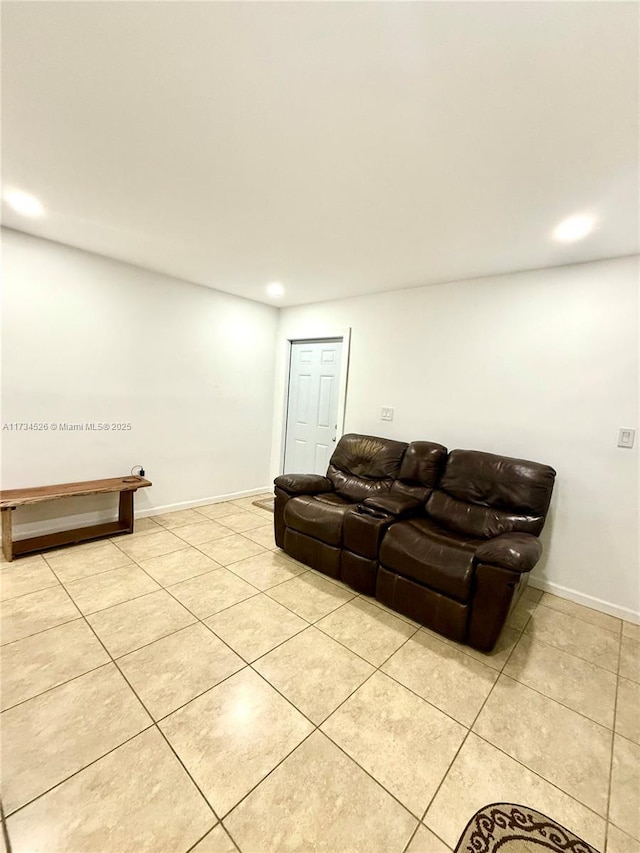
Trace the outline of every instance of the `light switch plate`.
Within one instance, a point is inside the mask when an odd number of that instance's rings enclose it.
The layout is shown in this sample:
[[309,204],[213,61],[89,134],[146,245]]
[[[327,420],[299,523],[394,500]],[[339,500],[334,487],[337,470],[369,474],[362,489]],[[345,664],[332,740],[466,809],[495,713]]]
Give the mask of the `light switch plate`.
[[393,421],[394,410],[392,407],[381,407],[381,420],[388,421]]
[[618,445],[619,447],[628,448],[632,448],[634,444],[635,434],[635,430],[627,428],[621,428],[619,432]]

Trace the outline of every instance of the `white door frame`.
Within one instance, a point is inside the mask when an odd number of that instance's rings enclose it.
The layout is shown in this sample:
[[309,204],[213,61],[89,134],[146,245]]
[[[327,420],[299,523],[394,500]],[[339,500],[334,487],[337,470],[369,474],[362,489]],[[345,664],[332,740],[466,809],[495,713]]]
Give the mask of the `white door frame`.
[[327,340],[342,340],[343,346],[338,393],[337,424],[336,441],[343,435],[346,410],[346,401],[350,352],[351,327],[330,333],[324,331],[320,334],[314,335],[307,333],[299,335],[289,335],[286,340],[286,350],[284,362],[284,373],[285,377],[282,414],[282,422],[280,456],[278,474],[284,473],[290,377],[292,344],[303,342],[321,342]]

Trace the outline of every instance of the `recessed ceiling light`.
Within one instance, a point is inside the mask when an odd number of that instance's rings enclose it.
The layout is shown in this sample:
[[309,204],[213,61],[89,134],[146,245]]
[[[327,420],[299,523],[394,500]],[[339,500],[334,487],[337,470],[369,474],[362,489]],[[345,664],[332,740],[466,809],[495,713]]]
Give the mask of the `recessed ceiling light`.
[[35,197],[25,192],[18,190],[12,190],[5,192],[4,197],[6,202],[14,211],[21,215],[29,217],[38,217],[44,215],[44,208],[40,201]]
[[596,222],[595,217],[587,214],[576,214],[560,222],[553,231],[553,237],[556,241],[565,242],[572,242],[580,240],[589,235],[594,229]]
[[280,282],[274,282],[267,285],[267,292],[269,296],[273,297],[278,298],[283,296],[285,292],[285,288]]

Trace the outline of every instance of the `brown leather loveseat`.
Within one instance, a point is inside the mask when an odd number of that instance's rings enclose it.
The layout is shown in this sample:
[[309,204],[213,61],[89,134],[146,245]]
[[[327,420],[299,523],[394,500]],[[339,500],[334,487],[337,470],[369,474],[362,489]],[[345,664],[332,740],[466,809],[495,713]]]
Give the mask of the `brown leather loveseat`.
[[331,459],[326,477],[315,475],[283,475],[275,480],[275,528],[277,544],[294,558],[347,584],[446,636],[487,652],[492,649],[511,609],[542,552],[539,540],[551,497],[556,472],[547,465],[477,451],[455,450],[450,453],[441,445],[429,442],[403,443],[375,437],[350,434],[342,437]]

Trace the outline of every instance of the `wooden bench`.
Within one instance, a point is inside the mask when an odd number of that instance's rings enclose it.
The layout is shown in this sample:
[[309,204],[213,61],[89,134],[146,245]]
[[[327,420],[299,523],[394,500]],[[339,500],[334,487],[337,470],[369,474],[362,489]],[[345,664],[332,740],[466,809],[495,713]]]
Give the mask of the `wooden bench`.
[[[17,556],[59,546],[127,533],[134,533],[133,495],[137,489],[151,486],[152,482],[137,476],[61,484],[34,488],[0,491],[0,508],[2,519],[2,549],[6,560],[11,561]],[[18,507],[69,497],[85,496],[106,493],[119,493],[119,509],[117,521],[46,534],[25,539],[13,541],[12,532],[12,512]]]

